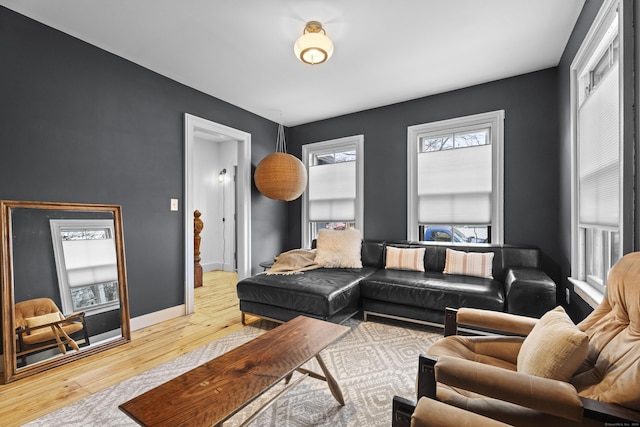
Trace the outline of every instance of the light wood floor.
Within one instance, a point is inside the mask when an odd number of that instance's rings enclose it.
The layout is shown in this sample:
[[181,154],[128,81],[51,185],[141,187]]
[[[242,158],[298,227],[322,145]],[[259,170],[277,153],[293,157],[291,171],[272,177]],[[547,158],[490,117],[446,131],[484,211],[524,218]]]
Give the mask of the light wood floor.
[[132,333],[132,341],[124,345],[42,373],[4,385],[0,385],[0,425],[5,426],[19,426],[23,424],[157,366],[242,328],[241,319],[235,288],[237,277],[235,273],[209,272],[204,275],[203,286],[195,289],[195,311],[192,315],[170,320]]

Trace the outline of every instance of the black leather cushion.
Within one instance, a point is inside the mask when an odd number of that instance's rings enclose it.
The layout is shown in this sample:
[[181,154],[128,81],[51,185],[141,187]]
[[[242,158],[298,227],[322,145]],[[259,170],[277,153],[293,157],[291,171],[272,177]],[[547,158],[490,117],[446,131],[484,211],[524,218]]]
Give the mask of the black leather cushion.
[[458,275],[447,275],[435,272],[421,272],[394,270],[381,270],[360,281],[360,292],[363,298],[431,309],[435,309],[443,311],[445,307],[457,308],[464,307],[480,308],[492,310],[503,311],[504,307],[504,293],[502,284],[496,280],[477,277]]
[[383,241],[366,241],[366,240],[362,242],[362,248],[361,253],[363,266],[366,266],[378,268],[383,268],[384,266],[383,262],[385,250],[384,251],[385,245]]
[[237,284],[237,295],[240,300],[257,302],[271,306],[280,307],[304,313],[309,313],[319,317],[330,317],[344,308],[353,305],[359,306],[360,292],[359,281],[377,270],[372,267],[364,267],[360,269],[320,269],[308,271],[301,274],[285,275],[272,275],[260,274],[244,279]]

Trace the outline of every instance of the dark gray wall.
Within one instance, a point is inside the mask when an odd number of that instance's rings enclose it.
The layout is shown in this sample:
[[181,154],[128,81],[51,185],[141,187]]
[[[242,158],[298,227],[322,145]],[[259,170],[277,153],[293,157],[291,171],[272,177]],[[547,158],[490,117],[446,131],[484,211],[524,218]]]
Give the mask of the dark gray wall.
[[[134,317],[184,303],[184,224],[182,208],[184,181],[183,113],[190,113],[250,133],[252,137],[252,165],[274,149],[278,125],[239,108],[187,87],[116,56],[4,8],[0,7],[0,143],[2,147],[0,159],[0,195],[1,199],[119,204],[123,207],[124,231],[131,313]],[[283,249],[287,229],[286,204],[265,199],[253,188],[252,193],[252,261],[255,271],[261,271],[257,264]],[[171,212],[168,205],[171,198],[180,198],[180,212]]]
[[[367,239],[406,239],[407,195],[407,126],[501,109],[505,110],[504,176],[505,190],[505,243],[538,246],[544,254],[543,267],[555,280],[559,280],[558,252],[558,199],[559,195],[558,146],[557,73],[554,68],[481,85],[290,128],[289,150],[299,157],[303,144],[364,133],[364,194],[365,216],[364,232]],[[300,246],[300,201],[289,204],[289,247]]]
[[[183,303],[183,214],[168,211],[169,198],[183,198],[183,112],[189,113],[251,133],[253,165],[273,150],[277,126],[273,123],[224,102],[191,89],[15,13],[0,6],[0,145],[0,198],[9,199],[122,204],[132,313],[136,316]],[[404,239],[406,234],[406,126],[499,109],[505,109],[505,239],[506,243],[536,245],[543,251],[545,268],[560,285],[559,296],[563,297],[570,266],[570,135],[569,66],[603,0],[587,0],[558,67],[551,69],[287,129],[290,153],[300,156],[302,144],[358,134],[365,134],[365,234],[370,239]],[[284,249],[300,246],[300,200],[287,204],[266,199],[252,189],[252,261],[255,272],[260,270],[257,264]],[[582,317],[591,310],[572,297],[571,311],[573,318]]]

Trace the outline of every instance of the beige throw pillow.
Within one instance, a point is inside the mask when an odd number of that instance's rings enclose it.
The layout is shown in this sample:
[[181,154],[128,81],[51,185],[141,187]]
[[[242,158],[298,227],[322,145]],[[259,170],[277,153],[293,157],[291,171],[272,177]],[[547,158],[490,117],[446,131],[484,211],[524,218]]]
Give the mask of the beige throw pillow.
[[560,305],[541,317],[524,341],[519,352],[517,360],[517,371],[528,374],[568,382],[586,357],[589,347],[588,336],[578,329]]
[[385,269],[391,269],[417,271],[424,272],[424,260],[425,248],[406,248],[386,247],[386,262]]
[[494,254],[492,252],[484,253],[478,253],[457,251],[446,248],[446,254],[445,267],[443,273],[448,274],[456,274],[483,277],[493,279],[492,272],[492,266]]
[[317,252],[315,262],[325,268],[362,268],[361,253],[361,244],[362,238],[361,233],[358,229],[336,230],[323,229],[318,232],[317,245]]

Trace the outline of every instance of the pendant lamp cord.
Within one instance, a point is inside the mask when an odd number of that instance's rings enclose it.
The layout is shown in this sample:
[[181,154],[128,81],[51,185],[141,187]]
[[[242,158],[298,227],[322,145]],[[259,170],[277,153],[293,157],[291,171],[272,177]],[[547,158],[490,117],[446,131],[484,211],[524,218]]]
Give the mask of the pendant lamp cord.
[[287,152],[286,142],[284,128],[282,123],[280,123],[278,127],[278,132],[276,146],[276,152],[288,153]]

